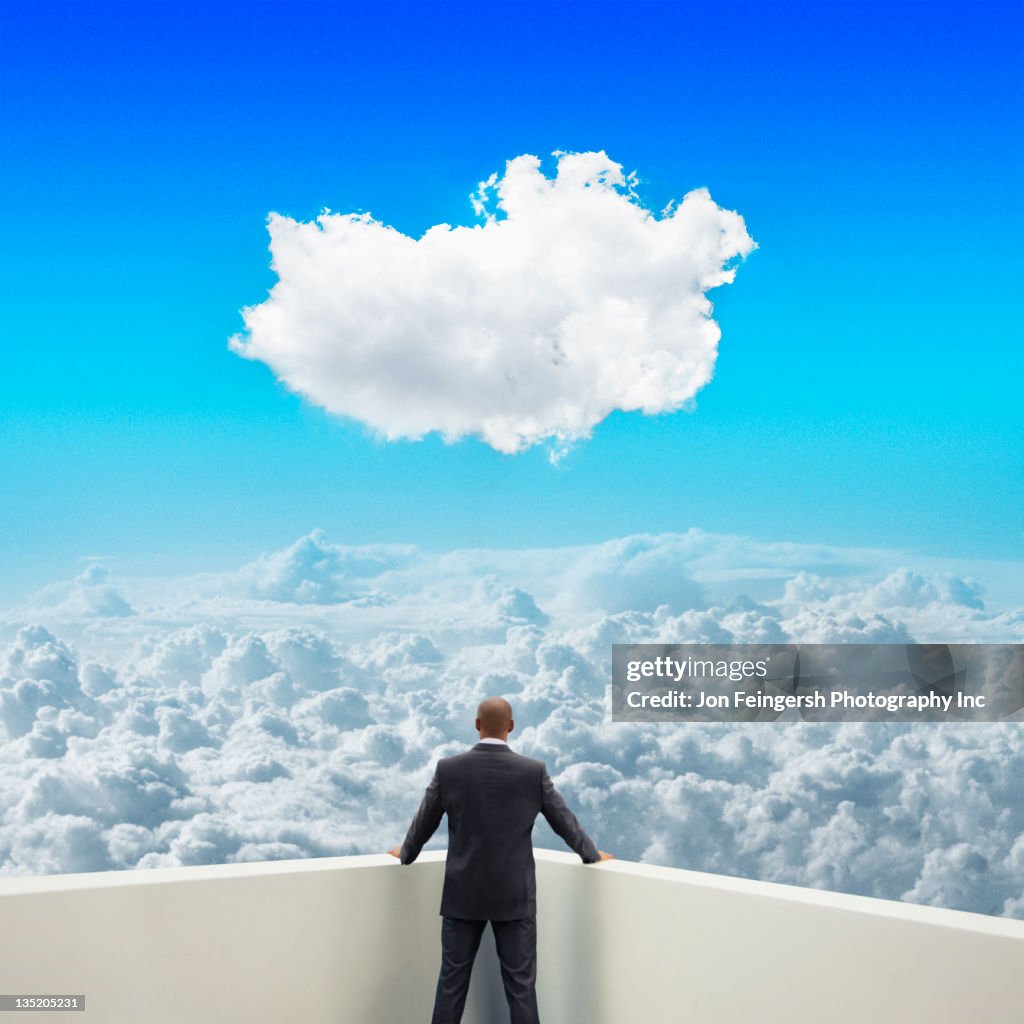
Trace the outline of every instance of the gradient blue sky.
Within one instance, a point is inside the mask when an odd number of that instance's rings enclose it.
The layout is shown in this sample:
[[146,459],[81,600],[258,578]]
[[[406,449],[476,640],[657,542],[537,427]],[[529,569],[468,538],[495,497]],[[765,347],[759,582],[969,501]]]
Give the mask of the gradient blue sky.
[[[1022,5],[986,3],[535,4],[23,4],[0,3],[3,229],[3,372],[0,376],[0,599],[78,571],[82,556],[103,555],[111,569],[138,572],[225,567],[322,526],[335,542],[411,541],[427,548],[554,545],[694,527],[764,539],[907,547],[926,554],[1024,558],[1021,311]],[[759,246],[730,286],[712,293],[723,335],[715,379],[698,396],[697,411],[653,418],[616,414],[555,468],[541,449],[506,457],[475,441],[384,444],[288,394],[266,367],[229,353],[226,339],[241,328],[240,307],[261,301],[272,284],[264,219],[271,209],[307,220],[324,208],[365,211],[412,234],[438,222],[473,223],[468,193],[513,155],[599,148],[641,176],[641,196],[654,208],[703,184],[720,205],[740,211]]]

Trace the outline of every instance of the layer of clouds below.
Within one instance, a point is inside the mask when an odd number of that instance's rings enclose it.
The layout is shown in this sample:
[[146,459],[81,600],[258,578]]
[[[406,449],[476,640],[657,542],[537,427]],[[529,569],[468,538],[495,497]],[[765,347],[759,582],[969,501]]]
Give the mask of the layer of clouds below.
[[546,178],[535,155],[519,156],[481,185],[473,201],[483,222],[471,228],[436,224],[417,240],[364,214],[323,213],[309,223],[272,213],[268,219],[272,267],[279,279],[264,302],[243,310],[245,333],[230,339],[233,351],[266,363],[288,387],[334,413],[357,419],[389,439],[422,437],[436,431],[448,441],[474,434],[499,451],[510,453],[550,440],[554,452],[583,437],[614,410],[656,413],[682,409],[712,377],[720,335],[706,292],[734,280],[734,262],[755,248],[739,214],[717,207],[705,189],[696,189],[658,216],[643,207],[634,192],[635,179],[603,152],[558,154],[555,176]]
[[[64,872],[375,852],[400,841],[437,758],[468,746],[475,703],[492,692],[508,695],[517,711],[517,750],[546,760],[556,782],[600,844],[625,858],[1024,918],[1024,735],[1018,722],[979,725],[809,724],[743,726],[612,724],[606,703],[610,645],[615,642],[1024,640],[1024,612],[988,608],[983,584],[946,571],[866,565],[864,552],[765,545],[695,531],[550,552],[457,552],[432,557],[409,547],[344,548],[317,531],[225,575],[154,582],[119,578],[97,566],[0,617],[0,874]],[[536,841],[555,848],[561,844],[541,822]]]

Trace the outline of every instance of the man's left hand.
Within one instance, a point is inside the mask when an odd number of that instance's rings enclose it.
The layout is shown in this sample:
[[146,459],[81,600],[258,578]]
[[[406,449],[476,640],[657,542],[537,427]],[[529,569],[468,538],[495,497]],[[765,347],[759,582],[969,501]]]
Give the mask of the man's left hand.
[[400,860],[401,854],[401,847],[396,847],[386,852],[390,855]]

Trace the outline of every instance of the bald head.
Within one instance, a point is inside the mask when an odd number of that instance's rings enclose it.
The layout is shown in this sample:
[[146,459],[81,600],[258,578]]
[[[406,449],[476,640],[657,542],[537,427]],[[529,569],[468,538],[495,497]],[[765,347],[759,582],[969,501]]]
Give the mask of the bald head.
[[495,696],[487,698],[478,705],[475,726],[482,738],[494,738],[505,739],[513,729],[512,709],[508,701],[503,698]]

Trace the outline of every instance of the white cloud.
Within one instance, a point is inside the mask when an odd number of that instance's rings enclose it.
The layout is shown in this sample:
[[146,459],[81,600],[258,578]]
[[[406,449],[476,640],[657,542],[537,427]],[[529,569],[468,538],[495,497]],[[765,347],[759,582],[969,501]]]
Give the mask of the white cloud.
[[136,613],[112,581],[109,570],[101,564],[93,563],[71,581],[62,581],[43,588],[31,598],[37,607],[58,609],[63,614],[85,618],[130,616]]
[[323,530],[315,529],[283,550],[264,555],[244,567],[230,582],[243,593],[254,598],[302,604],[321,604],[350,602],[362,596],[367,585],[390,570],[407,565],[415,556],[415,549],[409,546],[391,545],[374,545],[358,547],[343,547],[329,543]]
[[588,435],[614,409],[656,414],[683,408],[712,377],[720,335],[706,292],[734,279],[734,261],[755,248],[740,216],[717,206],[701,187],[658,216],[645,208],[634,193],[635,178],[603,152],[559,154],[555,176],[546,177],[536,156],[520,155],[481,185],[473,203],[484,220],[473,228],[436,224],[417,240],[364,214],[323,213],[310,223],[273,213],[268,219],[272,265],[279,279],[265,302],[242,310],[246,332],[231,338],[230,347],[243,356],[265,362],[288,387],[329,410],[365,423],[388,439],[417,438],[438,431],[447,441],[474,434],[499,451],[511,453],[550,439],[557,450]]

